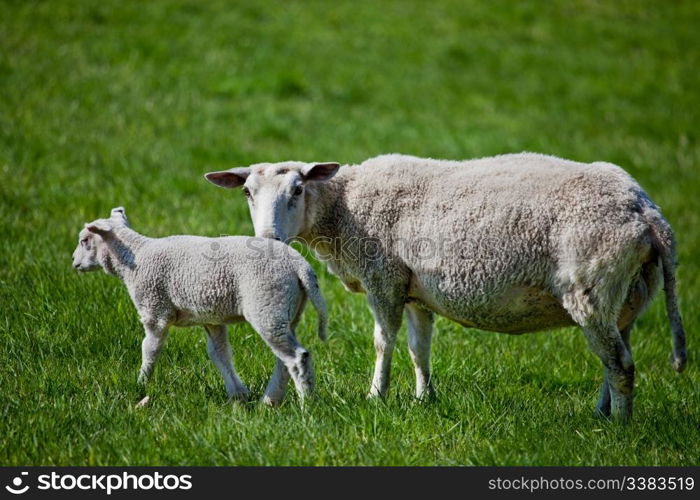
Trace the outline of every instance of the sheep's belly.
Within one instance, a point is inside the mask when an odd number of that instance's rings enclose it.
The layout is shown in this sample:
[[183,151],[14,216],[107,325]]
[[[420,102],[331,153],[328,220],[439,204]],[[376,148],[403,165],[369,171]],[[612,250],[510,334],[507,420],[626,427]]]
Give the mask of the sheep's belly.
[[464,296],[460,297],[450,297],[445,294],[432,294],[419,286],[412,289],[412,296],[431,310],[467,327],[512,334],[519,334],[575,325],[569,315],[556,298],[546,291],[530,287],[514,286],[499,294],[489,298]]
[[173,326],[184,327],[203,325],[215,325],[236,323],[246,320],[242,315],[232,315],[229,313],[225,313],[214,311],[193,311],[185,309],[177,309],[175,318],[173,322]]

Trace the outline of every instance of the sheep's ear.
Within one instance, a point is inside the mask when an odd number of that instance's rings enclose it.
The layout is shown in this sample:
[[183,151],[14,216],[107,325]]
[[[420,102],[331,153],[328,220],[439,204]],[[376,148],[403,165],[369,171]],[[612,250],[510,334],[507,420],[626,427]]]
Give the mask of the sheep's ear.
[[121,207],[116,207],[111,210],[111,217],[114,218],[125,218],[126,216],[124,207],[120,206]]
[[314,163],[306,165],[302,170],[302,176],[305,181],[326,181],[332,178],[337,172],[340,166],[339,163],[333,162],[328,162],[324,163]]
[[240,167],[224,171],[212,172],[205,174],[205,178],[212,183],[219,186],[232,189],[243,185],[251,172],[249,167]]
[[103,236],[109,233],[112,229],[110,225],[103,221],[99,220],[91,223],[86,224],[85,227],[90,232]]
[[111,219],[114,220],[119,221],[128,226],[128,220],[126,216],[124,207],[116,207],[111,210]]

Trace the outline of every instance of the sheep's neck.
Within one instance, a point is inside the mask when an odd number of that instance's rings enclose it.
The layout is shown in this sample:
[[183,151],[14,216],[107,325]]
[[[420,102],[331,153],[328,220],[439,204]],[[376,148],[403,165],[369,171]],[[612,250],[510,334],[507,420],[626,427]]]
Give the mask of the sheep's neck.
[[128,228],[117,228],[105,241],[105,252],[101,254],[102,260],[101,265],[106,272],[125,280],[137,272],[138,264],[137,254],[139,250],[145,243],[149,239]]
[[305,218],[307,224],[303,231],[299,234],[298,239],[314,248],[314,242],[323,239],[334,239],[340,236],[338,229],[338,221],[333,219],[333,215],[339,212],[333,206],[343,203],[345,181],[338,176],[326,182],[321,182],[314,185],[308,194],[309,198],[306,203],[307,211]]

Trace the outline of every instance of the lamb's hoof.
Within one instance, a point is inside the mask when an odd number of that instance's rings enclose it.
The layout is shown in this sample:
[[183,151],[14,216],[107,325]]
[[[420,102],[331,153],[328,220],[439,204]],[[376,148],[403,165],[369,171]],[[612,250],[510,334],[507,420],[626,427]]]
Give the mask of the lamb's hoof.
[[265,394],[261,400],[262,404],[269,407],[277,407],[281,405],[283,401],[283,398],[274,398],[270,396],[266,395]]
[[150,402],[150,396],[146,396],[140,400],[135,406],[135,409],[143,408],[149,404]]

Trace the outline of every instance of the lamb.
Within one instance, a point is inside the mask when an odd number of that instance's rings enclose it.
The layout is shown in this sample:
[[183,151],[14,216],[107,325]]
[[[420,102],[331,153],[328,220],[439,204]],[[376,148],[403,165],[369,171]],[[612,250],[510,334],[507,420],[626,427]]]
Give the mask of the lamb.
[[226,324],[247,320],[268,345],[278,359],[262,401],[270,405],[279,404],[284,397],[290,374],[301,400],[312,393],[314,382],[314,373],[310,353],[296,340],[295,331],[308,297],[316,309],[319,321],[318,334],[322,340],[326,337],[327,318],[326,307],[313,270],[297,252],[280,242],[241,236],[210,238],[194,236],[172,236],[164,238],[148,238],[131,229],[123,207],[112,209],[110,218],[96,220],[85,225],[79,236],[79,243],[73,254],[73,267],[86,273],[101,268],[109,274],[119,277],[125,284],[145,329],[139,383],[147,382],[171,326],[204,326],[208,334],[208,353],[224,380],[228,396],[235,400],[246,400],[250,392],[234,370]]
[[383,155],[354,166],[341,167],[336,163],[266,163],[205,174],[210,182],[226,188],[244,187],[256,235],[305,242],[350,291],[366,293],[375,320],[374,341],[377,357],[369,397],[383,397],[388,390],[390,363],[403,312],[407,313],[409,350],[416,372],[416,397],[423,398],[433,394],[429,366],[433,319],[435,312],[470,328],[517,334],[574,325],[581,327],[592,351],[602,360],[605,375],[596,412],[625,419],[632,415],[634,372],[629,330],[653,297],[663,275],[666,305],[673,335],[673,367],[680,372],[686,362],[685,337],[676,299],[674,237],[671,227],[638,183],[618,166],[601,162],[585,164],[539,154],[521,153],[464,161],[434,160],[402,155]]

